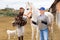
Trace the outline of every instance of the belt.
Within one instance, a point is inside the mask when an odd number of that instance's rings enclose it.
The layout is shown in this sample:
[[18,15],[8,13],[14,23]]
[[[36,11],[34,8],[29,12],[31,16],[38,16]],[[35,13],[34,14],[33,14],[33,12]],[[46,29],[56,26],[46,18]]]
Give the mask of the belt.
[[36,25],[37,25],[37,23],[33,21],[31,22]]

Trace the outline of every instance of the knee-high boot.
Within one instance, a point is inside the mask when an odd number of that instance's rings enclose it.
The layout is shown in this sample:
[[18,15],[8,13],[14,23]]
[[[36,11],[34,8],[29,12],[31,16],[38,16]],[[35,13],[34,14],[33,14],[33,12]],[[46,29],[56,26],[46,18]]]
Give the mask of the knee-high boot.
[[21,40],[23,40],[23,36],[21,36]]
[[21,37],[18,37],[18,40],[21,40]]

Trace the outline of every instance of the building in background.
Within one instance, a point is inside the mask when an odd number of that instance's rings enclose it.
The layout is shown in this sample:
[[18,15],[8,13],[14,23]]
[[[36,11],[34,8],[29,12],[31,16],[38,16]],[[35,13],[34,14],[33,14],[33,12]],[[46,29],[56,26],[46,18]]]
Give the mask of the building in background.
[[51,7],[50,7],[49,11],[52,12],[55,18],[54,18],[56,23],[59,28],[60,26],[60,0],[55,0]]

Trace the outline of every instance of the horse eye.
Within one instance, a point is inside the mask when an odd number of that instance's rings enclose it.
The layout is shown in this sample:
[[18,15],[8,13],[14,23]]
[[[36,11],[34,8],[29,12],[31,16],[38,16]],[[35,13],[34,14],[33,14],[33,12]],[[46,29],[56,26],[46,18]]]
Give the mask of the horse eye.
[[29,10],[29,8],[26,9]]

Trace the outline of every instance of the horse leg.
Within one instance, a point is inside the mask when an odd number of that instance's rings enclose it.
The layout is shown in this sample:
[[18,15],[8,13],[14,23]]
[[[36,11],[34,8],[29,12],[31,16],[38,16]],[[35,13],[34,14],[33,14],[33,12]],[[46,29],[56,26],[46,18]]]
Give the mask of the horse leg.
[[37,26],[36,31],[36,40],[38,40],[39,28]]
[[31,29],[32,27],[32,40],[34,40],[34,27],[32,25]]

